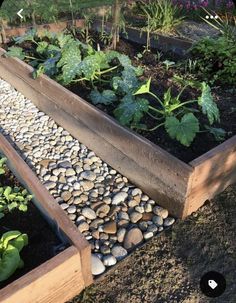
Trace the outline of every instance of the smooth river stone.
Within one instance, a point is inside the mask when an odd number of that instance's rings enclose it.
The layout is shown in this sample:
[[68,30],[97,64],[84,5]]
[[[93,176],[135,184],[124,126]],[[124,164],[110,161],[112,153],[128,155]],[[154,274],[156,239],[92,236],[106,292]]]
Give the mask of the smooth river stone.
[[132,229],[128,231],[125,237],[124,242],[124,248],[128,250],[132,249],[142,242],[143,240],[143,235],[140,229],[138,228],[132,228]]
[[94,275],[98,275],[102,274],[105,270],[105,267],[103,263],[96,255],[92,254],[91,259],[91,266],[92,274]]

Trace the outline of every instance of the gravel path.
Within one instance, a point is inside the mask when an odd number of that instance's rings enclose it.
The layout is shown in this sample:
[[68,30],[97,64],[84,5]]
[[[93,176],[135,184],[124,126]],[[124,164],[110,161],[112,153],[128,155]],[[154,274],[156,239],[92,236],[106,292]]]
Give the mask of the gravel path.
[[[135,251],[123,261],[118,264],[116,269],[106,274],[103,279],[85,290],[80,296],[71,301],[71,303],[171,303],[236,303],[236,297],[236,189],[236,185],[234,185],[210,202],[209,202],[190,217],[183,221],[179,221],[170,229],[162,233]],[[199,282],[204,273],[213,270],[222,273],[226,280],[227,286],[223,295],[217,298],[208,298],[200,291]]]
[[93,253],[92,258],[92,271],[95,276],[104,272],[106,268],[114,265],[138,245],[154,236],[173,224],[176,220],[168,215],[168,211],[159,206],[139,189],[129,183],[128,179],[110,167],[85,146],[72,137],[69,133],[59,126],[50,118],[35,107],[31,101],[27,99],[4,81],[0,79],[0,131],[11,138],[17,146],[26,162],[31,166],[45,186],[91,244]]

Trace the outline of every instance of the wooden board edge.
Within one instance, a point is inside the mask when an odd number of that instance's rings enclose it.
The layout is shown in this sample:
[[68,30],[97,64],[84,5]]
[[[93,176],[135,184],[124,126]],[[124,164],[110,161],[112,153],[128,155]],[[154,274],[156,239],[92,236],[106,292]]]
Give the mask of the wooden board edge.
[[28,303],[63,303],[76,295],[85,288],[86,284],[85,284],[81,270],[82,265],[79,252],[75,246],[71,246],[51,259],[47,261],[7,286],[0,290],[0,303],[13,303],[17,302]]
[[207,161],[212,160],[213,158],[218,156],[219,154],[227,152],[231,152],[232,150],[236,150],[236,135],[234,135],[234,136],[228,139],[219,145],[202,155],[190,162],[189,163],[190,166],[194,168],[195,168],[203,164]]

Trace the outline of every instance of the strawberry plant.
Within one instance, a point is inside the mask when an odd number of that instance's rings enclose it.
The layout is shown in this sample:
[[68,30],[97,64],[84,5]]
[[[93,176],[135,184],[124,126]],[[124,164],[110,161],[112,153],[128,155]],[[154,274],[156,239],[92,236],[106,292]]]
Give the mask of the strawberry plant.
[[0,282],[5,280],[9,278],[18,268],[22,268],[24,265],[24,263],[20,256],[20,253],[24,246],[28,245],[28,236],[18,231],[10,231],[3,234],[0,240]]

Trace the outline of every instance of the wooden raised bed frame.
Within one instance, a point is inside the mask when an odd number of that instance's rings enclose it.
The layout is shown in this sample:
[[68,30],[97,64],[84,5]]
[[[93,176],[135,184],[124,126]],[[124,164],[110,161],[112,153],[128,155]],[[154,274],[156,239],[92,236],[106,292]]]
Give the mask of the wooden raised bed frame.
[[[4,43],[8,42],[10,38],[23,35],[33,27],[34,26],[23,26],[21,27],[6,27],[3,32],[2,30],[0,33],[0,43]],[[37,31],[40,35],[40,33],[46,31],[44,30],[48,30],[55,33],[60,32],[67,28],[72,26],[72,22],[73,21],[70,20],[66,21],[60,21],[53,23],[44,24],[36,25]],[[78,29],[79,28],[83,27],[84,21],[83,19],[78,19],[76,20],[75,21],[75,25]]]
[[[186,56],[188,50],[192,47],[193,43],[189,40],[182,38],[169,36],[165,36],[161,34],[155,33],[150,33],[150,47],[157,50],[165,52],[170,52],[181,58]],[[137,29],[126,26],[125,29],[125,33],[120,32],[120,36],[125,39],[132,42],[145,46],[147,41],[147,32]],[[101,21],[97,21],[93,23],[93,28],[98,31],[102,30],[101,29]],[[107,22],[104,27],[105,31],[110,32],[112,27],[111,23]]]
[[[221,192],[228,186],[236,181],[236,135],[228,140],[201,156],[187,164],[173,156],[158,146],[127,128],[120,125],[112,118],[45,75],[35,80],[31,76],[33,68],[16,58],[5,58],[0,56],[0,76],[33,102],[39,109],[47,114],[67,130],[76,138],[90,148],[115,169],[129,178],[129,180],[138,186],[161,205],[167,208],[173,216],[183,218],[195,211],[208,199],[213,198],[216,194]],[[0,55],[4,54],[5,50],[1,49]]]
[[84,289],[84,288],[92,283],[92,278],[90,260],[90,245],[83,237],[79,231],[37,178],[29,167],[21,158],[8,141],[0,133],[0,152],[4,154],[8,159],[7,165],[12,171],[18,179],[34,196],[34,203],[48,220],[65,238],[72,245],[62,252],[8,285],[0,290],[0,303],[14,303],[18,302],[27,303],[63,303],[72,298]]

